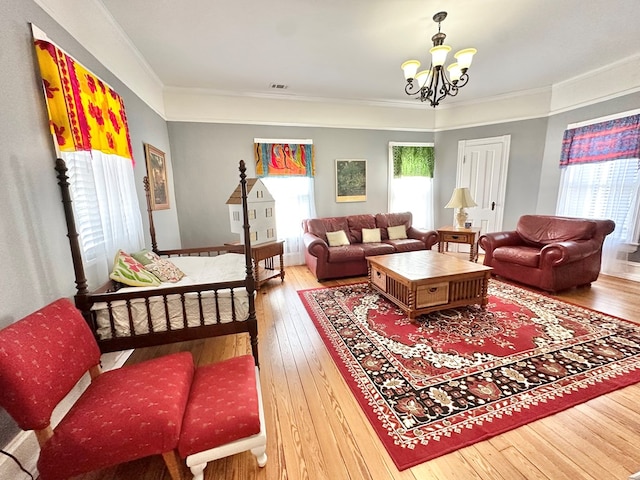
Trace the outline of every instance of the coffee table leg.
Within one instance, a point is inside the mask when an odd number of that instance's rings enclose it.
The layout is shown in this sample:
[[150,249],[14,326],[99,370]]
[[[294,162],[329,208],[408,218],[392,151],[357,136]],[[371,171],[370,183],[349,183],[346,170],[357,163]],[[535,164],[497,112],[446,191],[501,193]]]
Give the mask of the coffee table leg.
[[488,286],[489,276],[491,275],[485,275],[485,276],[482,283],[482,297],[481,306],[485,308],[488,303]]

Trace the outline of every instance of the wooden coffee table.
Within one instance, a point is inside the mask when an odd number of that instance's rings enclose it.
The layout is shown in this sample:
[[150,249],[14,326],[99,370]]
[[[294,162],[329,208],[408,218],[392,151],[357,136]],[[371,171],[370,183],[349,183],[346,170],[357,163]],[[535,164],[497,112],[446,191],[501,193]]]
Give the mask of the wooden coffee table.
[[439,310],[474,304],[485,306],[487,302],[488,282],[492,268],[449,255],[427,250],[415,251],[367,257],[369,274],[369,282],[372,287],[401,308],[412,319],[417,316]]

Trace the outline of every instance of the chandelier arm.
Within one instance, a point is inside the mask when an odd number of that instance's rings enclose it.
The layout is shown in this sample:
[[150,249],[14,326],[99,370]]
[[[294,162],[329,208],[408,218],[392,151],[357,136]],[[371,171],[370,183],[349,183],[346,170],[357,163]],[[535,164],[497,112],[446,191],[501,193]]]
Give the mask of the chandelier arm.
[[442,88],[439,84],[442,79],[442,67],[434,67],[433,72],[432,80],[430,85],[429,98],[430,105],[434,107],[438,104],[440,99],[436,99],[436,95],[438,90]]
[[456,85],[456,86],[458,89],[465,86],[468,82],[469,81],[469,77],[467,73],[465,72],[466,73],[462,74],[459,80]]
[[414,83],[412,79],[408,80],[407,79],[407,83],[405,87],[405,93],[410,96],[415,96],[420,95],[422,90],[419,86],[417,82]]

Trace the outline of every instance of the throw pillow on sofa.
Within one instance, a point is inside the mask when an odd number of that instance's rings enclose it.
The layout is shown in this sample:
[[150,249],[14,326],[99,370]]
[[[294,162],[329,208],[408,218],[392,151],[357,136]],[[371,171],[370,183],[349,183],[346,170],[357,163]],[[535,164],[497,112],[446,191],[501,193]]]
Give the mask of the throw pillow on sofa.
[[381,233],[380,228],[369,229],[363,228],[362,231],[362,235],[363,243],[381,243]]
[[391,226],[387,228],[388,234],[390,240],[407,239],[407,236],[406,229],[405,225],[400,225],[398,226]]
[[333,232],[326,232],[328,242],[330,247],[350,245],[350,243],[344,230]]

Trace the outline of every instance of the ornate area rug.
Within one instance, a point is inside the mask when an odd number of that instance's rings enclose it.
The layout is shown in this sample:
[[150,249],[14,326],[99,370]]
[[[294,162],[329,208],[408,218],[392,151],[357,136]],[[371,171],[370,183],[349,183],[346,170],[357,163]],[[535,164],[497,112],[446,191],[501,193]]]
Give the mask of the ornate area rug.
[[299,291],[301,299],[342,374],[398,468],[402,470],[570,407],[614,390],[640,381],[640,326],[602,313],[568,304],[543,295],[491,279],[489,289],[489,303],[485,311],[476,306],[452,309],[418,317],[417,322],[410,321],[401,310],[368,287],[367,283]]

